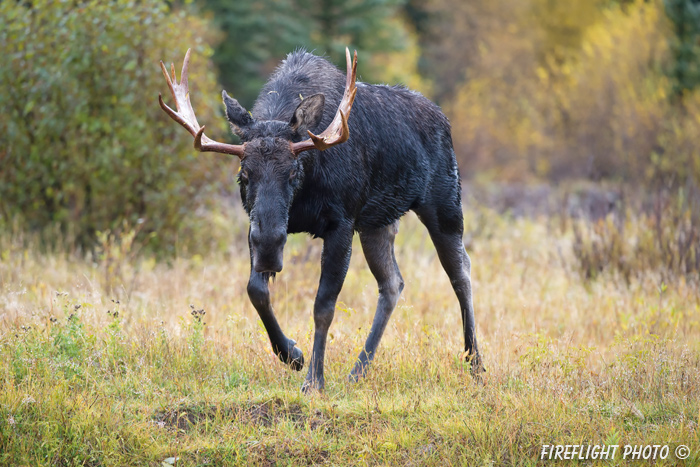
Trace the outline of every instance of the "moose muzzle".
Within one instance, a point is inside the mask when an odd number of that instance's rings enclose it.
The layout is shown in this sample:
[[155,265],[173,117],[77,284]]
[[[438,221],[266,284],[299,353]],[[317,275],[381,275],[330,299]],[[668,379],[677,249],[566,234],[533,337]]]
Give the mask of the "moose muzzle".
[[283,267],[283,252],[287,237],[286,230],[277,230],[270,232],[264,232],[255,226],[251,226],[250,237],[250,243],[252,251],[252,262],[253,268],[256,272],[263,273],[270,272],[277,273],[281,271]]

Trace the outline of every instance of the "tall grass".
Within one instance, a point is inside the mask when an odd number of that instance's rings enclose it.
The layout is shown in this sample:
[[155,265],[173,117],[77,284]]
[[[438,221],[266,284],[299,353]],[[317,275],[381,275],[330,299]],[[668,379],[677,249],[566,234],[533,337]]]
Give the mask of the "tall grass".
[[[272,353],[266,334],[245,294],[249,264],[244,238],[238,234],[226,254],[176,259],[167,265],[133,257],[104,238],[106,255],[84,258],[58,253],[37,255],[28,245],[5,237],[0,243],[0,465],[280,465],[536,465],[542,444],[671,444],[670,464],[697,465],[700,406],[700,300],[697,289],[685,280],[660,283],[655,275],[630,275],[628,284],[613,279],[615,273],[604,269],[595,280],[583,280],[573,246],[577,240],[573,230],[545,219],[515,219],[480,208],[466,213],[473,264],[477,327],[487,369],[482,386],[475,383],[459,358],[463,346],[458,304],[424,228],[412,214],[404,218],[397,241],[397,259],[407,284],[367,378],[353,385],[346,378],[369,330],[377,296],[376,285],[357,243],[328,340],[326,393],[305,398],[298,390],[305,375],[285,368]],[[313,325],[311,311],[319,273],[321,241],[293,235],[285,250],[285,268],[272,285],[273,302],[281,325],[309,356]],[[675,444],[688,444],[694,454],[684,464],[672,456]]]
[[684,280],[700,291],[700,191],[696,188],[687,191],[679,190],[673,195],[663,190],[651,197],[645,209],[640,201],[622,202],[604,218],[592,223],[584,219],[573,224],[574,239],[573,250],[584,278],[591,279],[605,271],[621,276],[628,284],[633,277],[653,275],[659,283]]

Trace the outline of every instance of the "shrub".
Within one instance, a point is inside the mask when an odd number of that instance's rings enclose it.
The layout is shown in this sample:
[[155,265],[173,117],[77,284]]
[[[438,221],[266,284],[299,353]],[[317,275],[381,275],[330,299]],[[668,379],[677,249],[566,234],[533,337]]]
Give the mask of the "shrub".
[[157,103],[157,94],[168,91],[158,65],[158,60],[181,62],[188,47],[193,47],[191,77],[194,105],[202,122],[206,122],[214,136],[220,136],[225,121],[214,112],[218,90],[212,68],[204,58],[212,55],[208,44],[212,39],[207,23],[172,10],[163,1],[76,1],[39,0],[30,2],[0,2],[0,54],[3,58],[0,80],[0,227],[12,225],[43,232],[59,230],[70,243],[92,247],[99,232],[117,228],[125,221],[131,225],[144,224],[141,233],[154,246],[173,245],[178,232],[189,227],[182,219],[205,201],[204,192],[216,189],[221,170],[215,170],[216,157],[195,158],[190,136],[163,114]]
[[670,282],[682,278],[690,285],[700,287],[700,193],[692,187],[675,193],[660,192],[654,196],[650,206],[646,208],[622,206],[619,212],[615,212],[596,222],[582,220],[574,223],[574,235],[573,250],[582,276],[587,279],[594,278],[605,271],[619,274],[628,282],[633,278],[641,278],[649,274],[655,274],[659,283]]

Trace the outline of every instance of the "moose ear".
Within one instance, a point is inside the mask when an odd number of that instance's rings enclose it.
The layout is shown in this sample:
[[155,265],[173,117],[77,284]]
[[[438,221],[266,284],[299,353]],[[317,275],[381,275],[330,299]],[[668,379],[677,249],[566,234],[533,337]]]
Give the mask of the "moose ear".
[[312,130],[319,124],[322,119],[325,101],[325,96],[322,94],[316,94],[303,99],[296,109],[292,118],[289,124],[294,131],[298,133],[304,130]]
[[239,103],[236,99],[232,98],[223,90],[222,95],[223,100],[226,110],[226,115],[228,120],[233,127],[235,133],[237,133],[237,129],[243,128],[251,124],[253,120],[247,110],[242,106]]

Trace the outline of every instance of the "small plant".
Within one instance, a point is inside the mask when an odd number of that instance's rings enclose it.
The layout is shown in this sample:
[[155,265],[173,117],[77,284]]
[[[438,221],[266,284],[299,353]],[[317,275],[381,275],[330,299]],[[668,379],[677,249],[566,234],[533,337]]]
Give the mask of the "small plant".
[[86,334],[85,327],[80,318],[79,311],[81,305],[77,304],[65,320],[65,324],[59,322],[51,328],[51,333],[53,340],[53,362],[58,365],[67,379],[74,377],[82,378],[84,375],[82,364],[87,349],[91,347],[94,342],[94,337]]
[[191,362],[196,365],[200,358],[202,349],[204,342],[204,328],[206,324],[203,320],[206,311],[203,309],[195,309],[194,305],[190,304],[190,314],[193,318],[192,322],[189,328],[189,335],[187,339],[189,348],[191,352]]
[[581,375],[588,366],[588,360],[590,355],[596,348],[583,345],[576,347],[567,347],[564,353],[558,357],[556,361],[565,376],[569,376],[573,374]]
[[31,326],[22,325],[14,335],[15,343],[13,350],[12,361],[13,376],[16,382],[20,382],[25,378],[30,375],[31,372],[42,360],[43,353],[36,330]]
[[97,258],[104,274],[104,288],[108,290],[125,281],[125,272],[129,270],[130,265],[134,264],[136,258],[145,242],[139,243],[135,242],[144,225],[143,220],[139,219],[136,227],[131,226],[126,220],[123,221],[120,229],[113,231],[109,230],[97,232]]
[[124,343],[124,337],[121,324],[120,311],[120,301],[113,299],[111,301],[114,305],[113,309],[108,310],[107,314],[111,317],[111,321],[106,328],[105,345],[106,354],[109,359],[110,367],[117,368],[123,367],[126,354]]
[[531,335],[532,340],[532,344],[526,347],[520,357],[520,362],[523,367],[532,371],[537,371],[550,366],[553,353],[551,348],[552,344],[551,338],[539,333]]
[[575,347],[563,345],[561,341],[557,341],[547,336],[540,333],[530,334],[532,344],[525,346],[519,357],[522,368],[541,374],[545,370],[553,371],[558,374],[568,377],[575,375],[580,375],[587,367],[589,356],[596,348],[582,345]]

